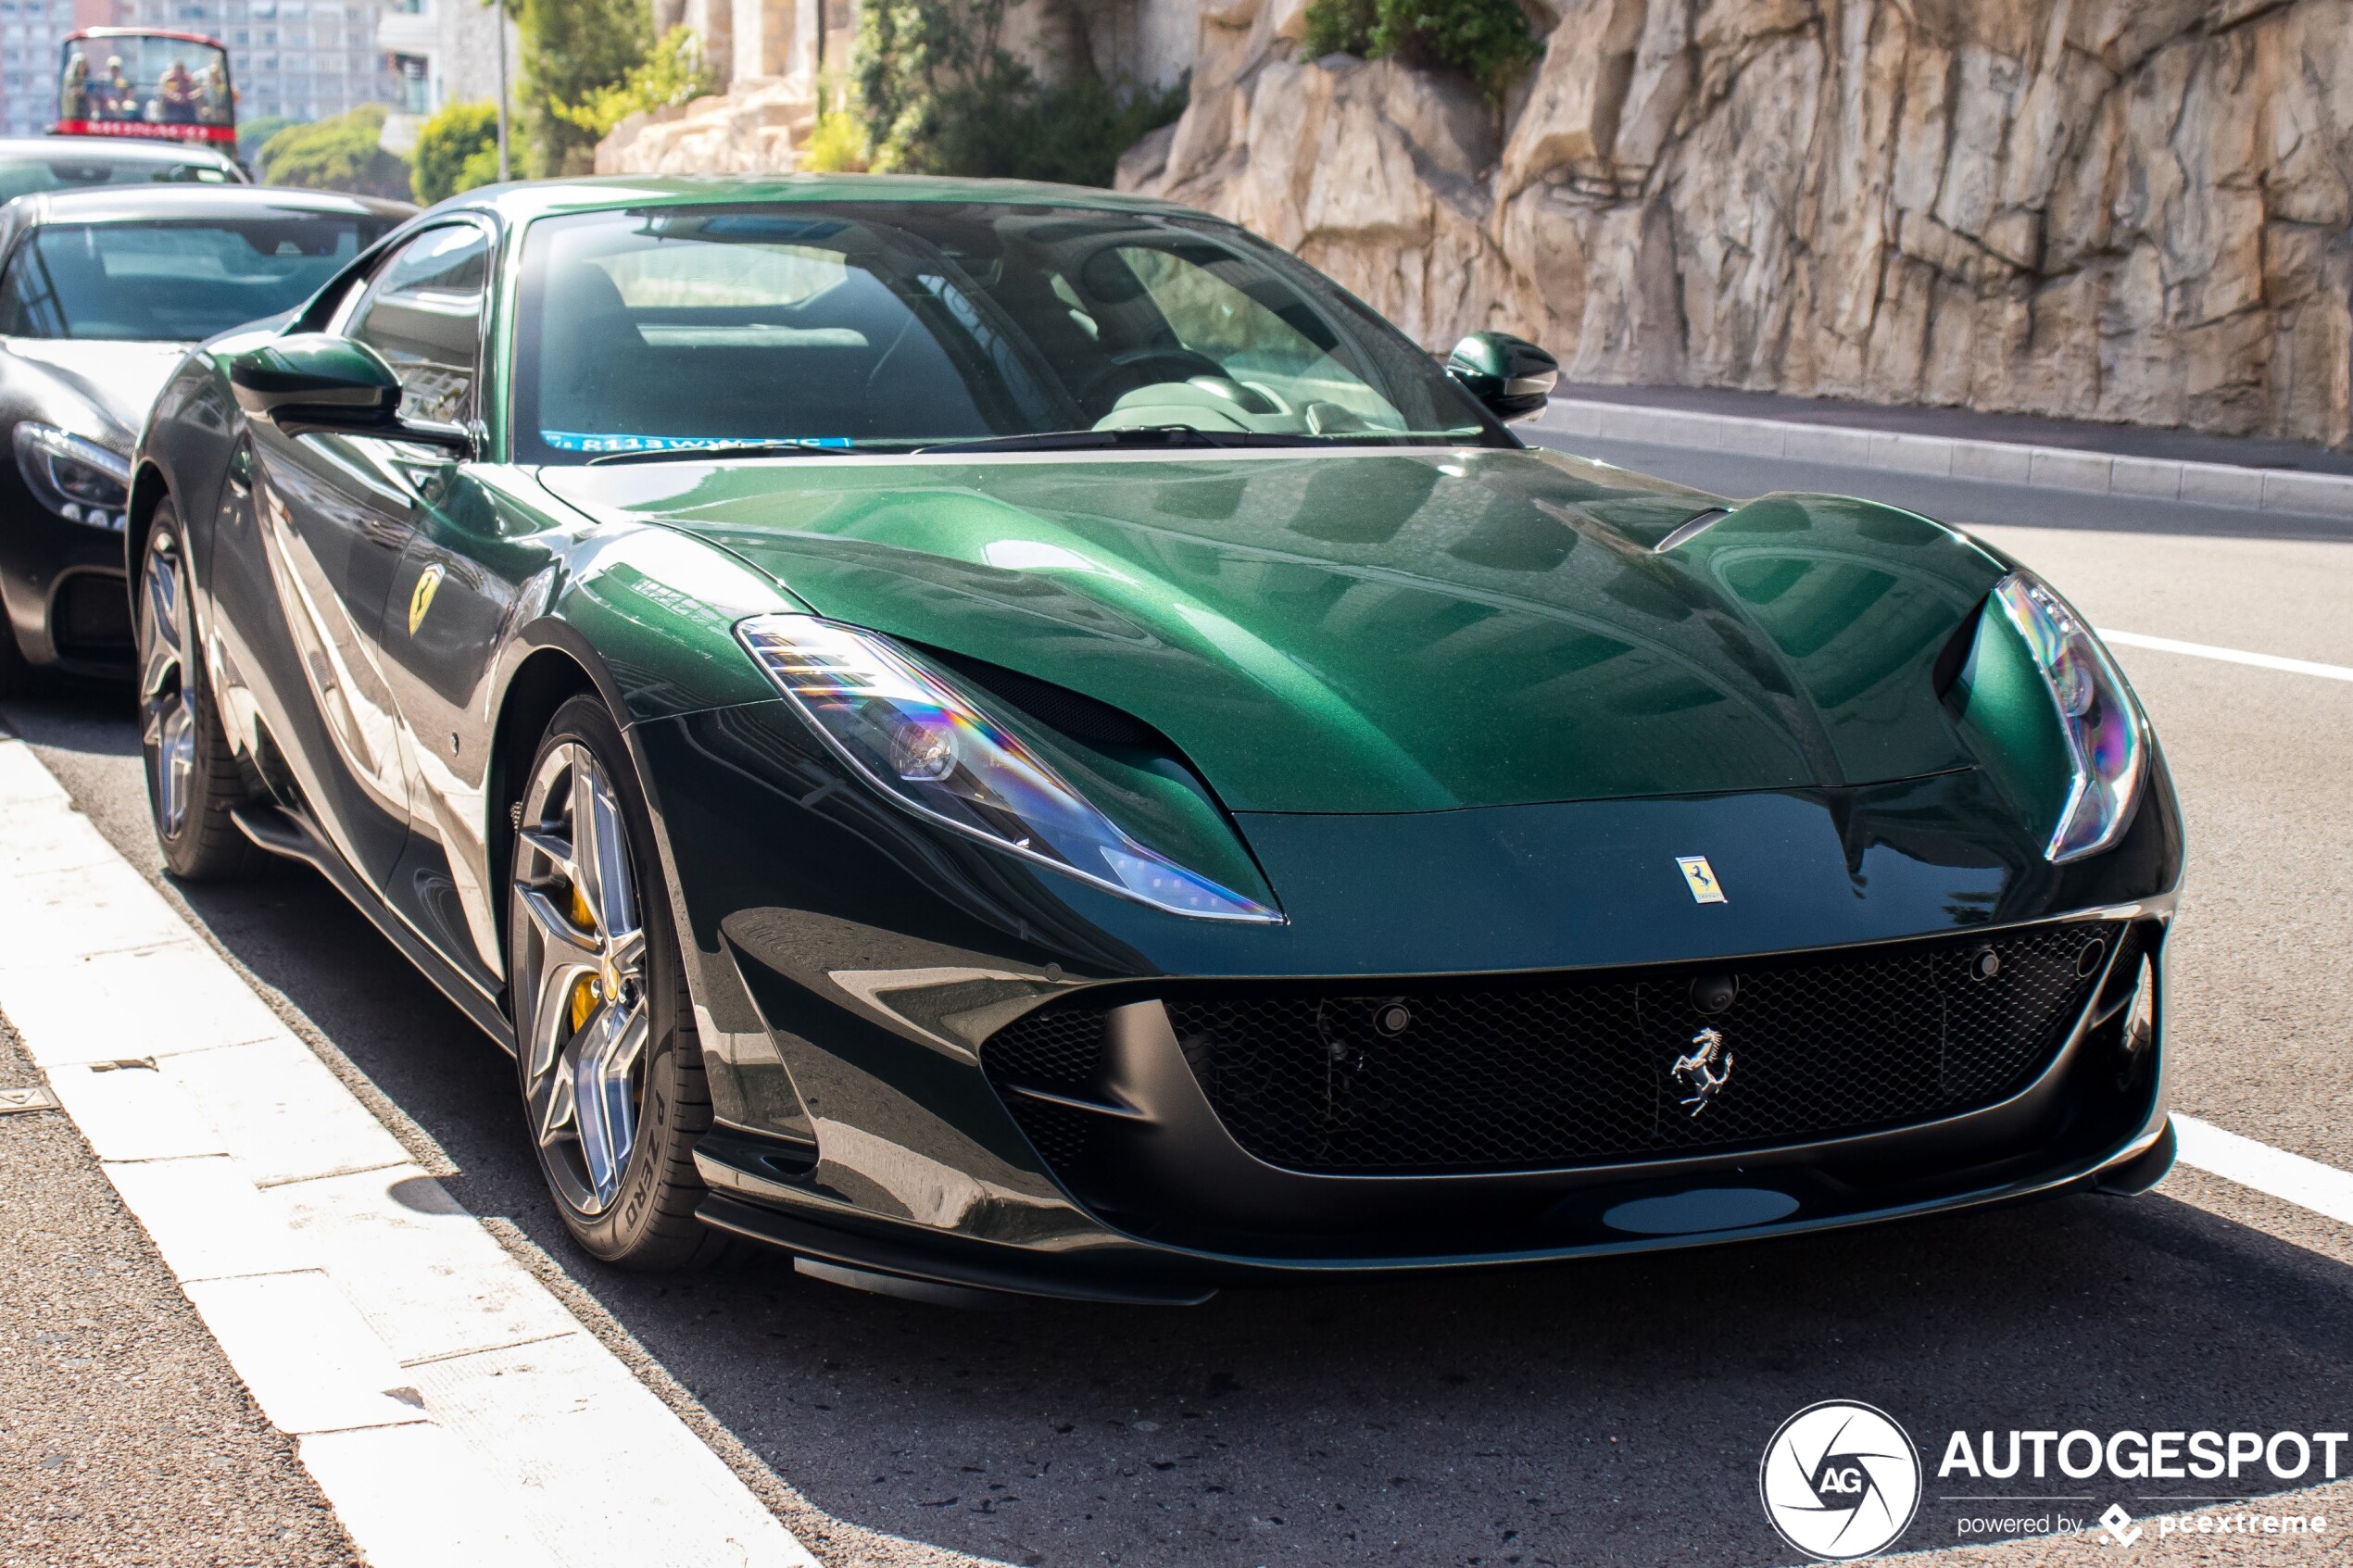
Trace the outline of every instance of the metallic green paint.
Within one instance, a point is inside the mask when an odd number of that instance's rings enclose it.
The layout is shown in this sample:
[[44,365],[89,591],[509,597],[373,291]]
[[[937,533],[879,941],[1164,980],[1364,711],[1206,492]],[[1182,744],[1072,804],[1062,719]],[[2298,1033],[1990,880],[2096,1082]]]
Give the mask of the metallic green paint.
[[1533,451],[1434,449],[1087,461],[811,458],[544,470],[541,483],[594,515],[661,520],[741,556],[824,616],[1027,672],[1127,709],[1172,738],[1232,810],[1374,812],[1880,783],[1968,766],[1974,759],[1929,688],[1934,659],[2000,573],[1994,562],[1952,532],[1894,509],[1826,498],[1767,497],[1664,556],[1654,545],[1716,498]]

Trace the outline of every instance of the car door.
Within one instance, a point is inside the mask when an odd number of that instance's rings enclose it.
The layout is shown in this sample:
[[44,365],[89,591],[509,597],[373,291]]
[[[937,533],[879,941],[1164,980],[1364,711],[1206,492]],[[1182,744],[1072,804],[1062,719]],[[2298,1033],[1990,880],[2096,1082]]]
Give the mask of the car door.
[[387,663],[411,766],[410,834],[388,894],[398,911],[488,994],[495,995],[504,968],[497,924],[499,884],[487,860],[485,800],[492,738],[493,663],[526,582],[543,584],[549,553],[540,539],[511,535],[493,493],[474,480],[472,464],[443,458],[436,472],[420,477],[424,508],[402,560],[386,619]]
[[[349,861],[381,889],[388,888],[409,830],[411,762],[384,659],[387,608],[405,552],[442,490],[449,458],[438,449],[394,439],[321,434],[289,437],[258,421],[253,433],[256,511],[286,636],[316,722],[298,727],[299,765],[314,815]],[[471,420],[492,238],[484,225],[463,220],[424,230],[389,255],[343,316],[340,330],[382,354],[403,381],[403,417],[447,421]]]

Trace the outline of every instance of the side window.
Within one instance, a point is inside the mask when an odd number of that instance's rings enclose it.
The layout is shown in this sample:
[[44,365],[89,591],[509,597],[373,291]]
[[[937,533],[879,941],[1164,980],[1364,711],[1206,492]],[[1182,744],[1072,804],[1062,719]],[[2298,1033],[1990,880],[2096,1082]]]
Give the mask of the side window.
[[478,369],[480,325],[485,299],[489,254],[487,235],[472,224],[434,228],[416,237],[395,253],[380,270],[351,317],[346,334],[375,348],[398,374],[403,384],[402,417],[450,422],[464,418]]

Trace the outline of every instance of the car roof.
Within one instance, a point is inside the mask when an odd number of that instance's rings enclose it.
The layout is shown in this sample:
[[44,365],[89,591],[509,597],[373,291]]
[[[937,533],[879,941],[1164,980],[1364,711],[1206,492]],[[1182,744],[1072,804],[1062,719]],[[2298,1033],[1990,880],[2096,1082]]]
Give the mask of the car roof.
[[78,160],[154,165],[204,163],[236,168],[233,159],[216,150],[194,144],[137,141],[131,138],[79,136],[0,137],[0,162],[46,162]]
[[1066,207],[1205,218],[1213,216],[1160,199],[1099,188],[1024,181],[929,176],[795,173],[779,175],[692,176],[605,176],[481,187],[450,199],[437,210],[488,209],[515,221],[560,213],[618,209],[646,206],[728,206],[750,203],[983,203],[1045,207]]
[[239,185],[140,184],[102,186],[31,194],[10,204],[23,220],[33,222],[100,222],[208,218],[261,218],[291,212],[372,216],[398,221],[416,211],[408,204],[305,188]]

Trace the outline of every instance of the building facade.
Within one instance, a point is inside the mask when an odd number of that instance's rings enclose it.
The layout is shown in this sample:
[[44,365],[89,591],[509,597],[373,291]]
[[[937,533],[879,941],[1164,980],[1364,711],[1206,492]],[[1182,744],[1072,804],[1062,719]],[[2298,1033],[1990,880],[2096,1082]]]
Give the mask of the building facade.
[[[228,46],[241,123],[272,116],[308,120],[338,115],[367,102],[399,105],[409,89],[401,65],[380,46],[377,35],[384,0],[0,0],[0,132],[18,136],[44,132],[55,118],[59,44],[70,31],[93,26],[153,27],[215,37]],[[406,0],[413,4],[449,3],[446,0]]]

